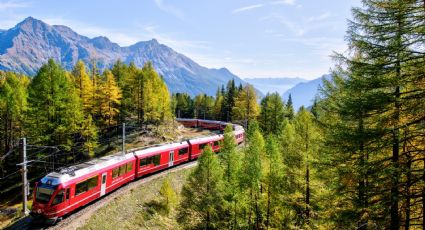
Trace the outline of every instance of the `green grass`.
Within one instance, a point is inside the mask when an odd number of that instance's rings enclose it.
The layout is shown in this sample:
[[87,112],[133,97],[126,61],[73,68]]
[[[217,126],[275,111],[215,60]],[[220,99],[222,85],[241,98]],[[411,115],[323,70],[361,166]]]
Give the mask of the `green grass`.
[[158,178],[143,184],[134,189],[130,190],[128,193],[116,198],[104,207],[100,209],[81,227],[78,229],[112,229],[179,229],[178,223],[176,221],[176,211],[174,206],[168,214],[167,214],[160,205],[160,196],[159,191],[165,178],[169,178],[172,186],[178,197],[180,196],[181,188],[192,169],[186,169],[170,173],[166,176]]

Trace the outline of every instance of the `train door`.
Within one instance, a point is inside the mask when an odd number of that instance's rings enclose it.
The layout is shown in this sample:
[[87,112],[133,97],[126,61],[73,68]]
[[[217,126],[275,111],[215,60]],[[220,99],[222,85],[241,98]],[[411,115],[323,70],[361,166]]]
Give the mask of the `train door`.
[[174,151],[170,151],[169,154],[169,167],[173,166],[174,160]]
[[65,191],[65,202],[66,206],[70,205],[70,190],[71,192],[70,188],[66,188]]
[[100,196],[101,196],[105,195],[106,191],[106,182],[107,172],[105,172],[102,174],[101,185],[101,189]]

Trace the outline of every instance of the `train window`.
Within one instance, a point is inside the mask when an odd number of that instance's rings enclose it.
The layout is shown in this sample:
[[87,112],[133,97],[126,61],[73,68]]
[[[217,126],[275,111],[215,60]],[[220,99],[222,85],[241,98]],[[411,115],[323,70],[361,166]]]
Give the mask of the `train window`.
[[76,196],[88,191],[96,187],[97,187],[98,183],[98,176],[96,176],[89,178],[90,179],[84,181],[77,184],[76,185],[75,194]]
[[156,155],[154,156],[149,157],[142,159],[141,159],[140,163],[140,167],[147,166],[151,164],[155,164],[153,165],[156,166],[160,164],[160,155]]
[[88,190],[92,190],[90,189],[97,187],[98,183],[98,179],[99,177],[97,176],[95,176],[91,178],[88,180]]
[[120,171],[119,175],[121,176],[125,174],[126,172],[126,165],[123,165],[119,167]]
[[64,191],[62,190],[60,190],[56,195],[53,201],[52,205],[56,205],[62,203],[64,198]]
[[114,179],[118,177],[119,175],[119,167],[118,167],[112,170],[112,178]]
[[36,192],[36,201],[43,204],[47,204],[50,200],[51,196],[54,192],[54,190],[49,188],[45,188],[38,186]]
[[157,155],[153,156],[153,158],[152,163],[156,166],[160,164],[160,155]]
[[132,169],[132,162],[128,163],[127,164],[127,172],[130,172]]
[[141,159],[140,162],[140,167],[143,167],[148,165],[147,160],[147,158],[143,158],[145,159]]
[[66,200],[69,200],[70,198],[70,190],[68,187],[66,190]]
[[214,146],[219,146],[219,141],[214,141]]
[[185,148],[179,149],[179,150],[178,154],[181,155],[183,155],[187,153],[188,152],[188,148],[187,147]]

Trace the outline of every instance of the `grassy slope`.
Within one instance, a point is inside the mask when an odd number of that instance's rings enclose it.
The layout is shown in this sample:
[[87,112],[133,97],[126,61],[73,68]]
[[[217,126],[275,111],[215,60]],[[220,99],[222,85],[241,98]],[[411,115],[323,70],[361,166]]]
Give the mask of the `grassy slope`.
[[104,207],[98,210],[87,222],[84,226],[79,229],[143,229],[179,229],[175,216],[177,211],[173,208],[168,215],[156,207],[157,202],[159,202],[159,191],[165,178],[168,177],[178,197],[182,187],[188,175],[194,169],[186,169],[175,172],[172,172],[165,176],[148,182],[132,190],[128,193],[116,199]]

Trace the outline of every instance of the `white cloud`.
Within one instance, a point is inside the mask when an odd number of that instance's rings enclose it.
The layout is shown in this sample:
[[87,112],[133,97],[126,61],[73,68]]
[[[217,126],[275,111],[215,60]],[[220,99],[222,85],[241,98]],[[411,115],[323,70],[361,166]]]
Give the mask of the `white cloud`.
[[296,1],[297,0],[278,0],[280,1],[275,1],[271,2],[271,4],[276,5],[295,5]]
[[18,8],[25,8],[30,6],[31,5],[27,2],[19,1],[10,0],[8,1],[0,2],[0,11],[9,10],[9,9]]
[[251,10],[258,8],[260,8],[264,6],[263,4],[254,4],[256,5],[251,5],[239,8],[236,9],[231,12],[233,13],[238,13]]
[[184,13],[180,10],[173,6],[165,3],[165,0],[154,0],[154,1],[158,8],[165,12],[169,13],[182,20],[184,19]]
[[307,21],[308,22],[315,22],[322,21],[330,17],[332,15],[328,12],[326,12],[318,16],[313,16],[308,18]]
[[267,21],[269,20],[276,21],[281,24],[297,36],[301,36],[305,34],[307,31],[306,27],[301,25],[298,23],[288,19],[282,15],[274,13],[268,16],[259,19],[262,21]]

